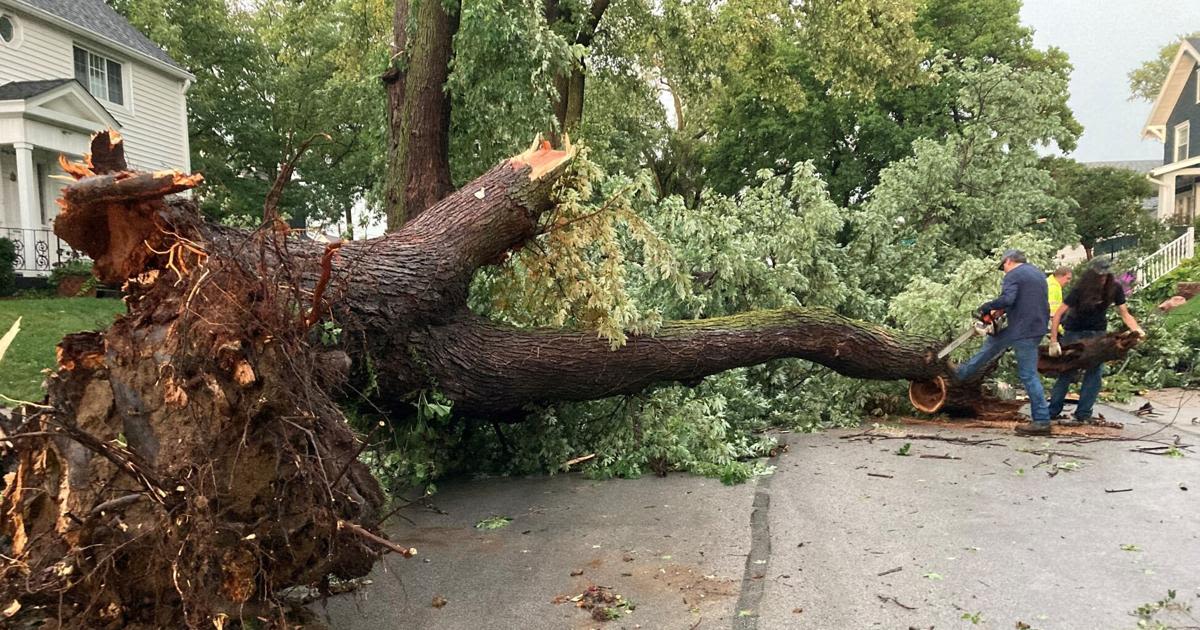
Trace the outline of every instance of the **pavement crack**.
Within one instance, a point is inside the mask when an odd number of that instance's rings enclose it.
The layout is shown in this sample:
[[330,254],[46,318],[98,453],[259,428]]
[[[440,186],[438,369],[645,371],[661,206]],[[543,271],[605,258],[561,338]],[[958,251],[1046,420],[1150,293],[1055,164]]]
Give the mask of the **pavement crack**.
[[738,630],[756,630],[761,612],[759,608],[762,602],[771,552],[771,540],[769,524],[770,488],[774,473],[758,477],[750,516],[751,536],[751,546],[747,557],[732,627]]

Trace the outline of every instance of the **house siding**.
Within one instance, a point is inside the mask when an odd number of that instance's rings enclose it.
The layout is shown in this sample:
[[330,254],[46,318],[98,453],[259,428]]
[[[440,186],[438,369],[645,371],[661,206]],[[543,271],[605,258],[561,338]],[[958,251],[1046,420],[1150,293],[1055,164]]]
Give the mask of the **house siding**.
[[185,121],[181,114],[185,107],[184,81],[133,58],[129,53],[73,33],[29,15],[0,1],[0,10],[19,19],[20,35],[16,46],[0,44],[0,81],[24,81],[74,77],[73,46],[78,45],[122,63],[125,69],[126,101],[123,107],[100,100],[122,127],[121,132],[127,140],[126,151],[131,166],[151,170],[168,168],[187,169],[190,162],[187,152],[187,133]]
[[1168,119],[1165,130],[1164,155],[1164,164],[1174,163],[1175,136],[1175,126],[1184,122],[1190,121],[1189,146],[1189,157],[1200,157],[1200,110],[1200,104],[1196,103],[1197,74],[1194,68],[1189,74],[1189,78]]

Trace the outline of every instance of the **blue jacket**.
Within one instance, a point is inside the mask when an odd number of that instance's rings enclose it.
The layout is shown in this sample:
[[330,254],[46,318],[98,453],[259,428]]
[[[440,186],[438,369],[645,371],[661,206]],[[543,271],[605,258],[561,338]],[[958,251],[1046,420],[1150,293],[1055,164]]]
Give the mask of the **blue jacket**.
[[1048,289],[1046,277],[1042,270],[1031,264],[1025,263],[1014,268],[1006,274],[1003,282],[1001,296],[981,306],[981,310],[1005,309],[1009,325],[996,336],[999,340],[1014,340],[1035,338],[1039,339],[1048,332],[1049,315],[1047,307]]

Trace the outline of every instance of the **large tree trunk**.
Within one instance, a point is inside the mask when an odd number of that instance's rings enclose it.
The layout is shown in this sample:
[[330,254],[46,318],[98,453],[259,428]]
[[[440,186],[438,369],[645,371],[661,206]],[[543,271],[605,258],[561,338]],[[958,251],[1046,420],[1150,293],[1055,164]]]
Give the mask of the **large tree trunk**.
[[449,161],[449,141],[451,102],[446,86],[453,49],[453,40],[459,24],[459,7],[440,0],[416,2],[416,13],[412,15],[410,0],[396,0],[393,24],[394,32],[393,56],[391,67],[382,77],[388,93],[389,148],[388,167],[385,179],[385,207],[389,231],[395,230],[452,191]]
[[[251,233],[203,223],[190,201],[162,197],[199,184],[199,178],[173,173],[125,173],[120,143],[102,134],[93,145],[92,169],[68,168],[80,180],[67,187],[55,233],[93,258],[95,273],[105,282],[125,282],[129,310],[108,331],[70,336],[60,345],[59,368],[50,380],[48,405],[37,409],[8,436],[17,446],[15,468],[7,479],[1,506],[4,565],[0,597],[60,612],[81,625],[205,626],[247,610],[262,612],[279,588],[365,574],[380,551],[401,549],[372,533],[384,498],[357,455],[361,445],[330,398],[355,362],[375,369],[382,405],[403,413],[416,393],[435,389],[450,399],[458,415],[515,417],[527,403],[592,399],[636,392],[662,381],[692,383],[719,371],[785,357],[805,358],[854,377],[936,383],[951,371],[935,354],[942,342],[847,319],[827,311],[796,308],[666,324],[652,336],[633,336],[617,351],[590,332],[518,329],[481,319],[466,308],[468,285],[478,268],[499,262],[541,231],[555,182],[574,153],[538,145],[499,165],[385,237],[330,246],[288,236],[271,225]],[[975,381],[942,388],[944,397],[966,407],[983,404]],[[327,321],[346,331],[340,349],[326,347],[317,333]]]

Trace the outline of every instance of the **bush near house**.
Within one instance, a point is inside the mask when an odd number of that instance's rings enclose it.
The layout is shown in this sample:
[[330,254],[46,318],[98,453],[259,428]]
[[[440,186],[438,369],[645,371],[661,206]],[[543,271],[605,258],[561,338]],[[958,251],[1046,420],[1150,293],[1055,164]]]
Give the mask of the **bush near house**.
[[73,260],[56,265],[49,275],[48,283],[58,296],[69,297],[95,296],[98,283],[92,272],[92,262],[84,260]]
[[6,238],[0,238],[0,297],[12,296],[16,289],[14,265],[16,257],[16,253],[15,244],[10,240]]

